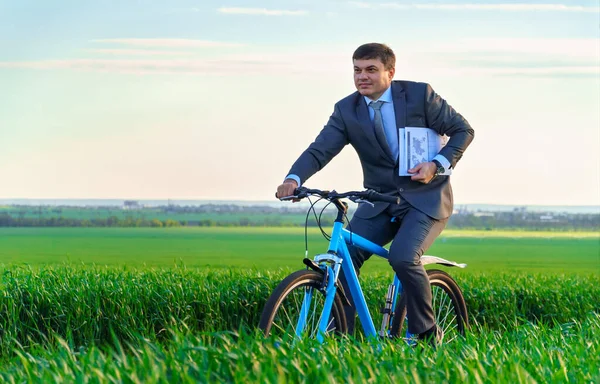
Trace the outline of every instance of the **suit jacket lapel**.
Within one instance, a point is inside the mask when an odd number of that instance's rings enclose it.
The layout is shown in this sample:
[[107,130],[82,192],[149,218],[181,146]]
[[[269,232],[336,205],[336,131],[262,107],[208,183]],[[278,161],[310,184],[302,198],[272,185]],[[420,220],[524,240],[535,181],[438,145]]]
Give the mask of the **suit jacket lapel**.
[[[405,92],[400,83],[398,82],[392,82],[392,98],[394,106],[394,110],[396,125],[396,131],[397,135],[400,135],[398,128],[406,128],[406,103]],[[399,161],[399,159],[395,159],[396,165]],[[398,151],[403,151],[400,147]],[[402,155],[400,152],[400,156]]]
[[366,135],[369,140],[371,146],[372,146],[381,152],[382,156],[390,161],[390,162],[395,163],[388,153],[380,146],[375,135],[375,131],[373,123],[370,118],[368,108],[363,96],[358,94],[357,108],[356,106],[358,120]]
[[392,97],[394,105],[394,109],[396,124],[396,128],[402,128],[406,127],[406,105],[405,92],[400,83],[398,82],[392,82]]

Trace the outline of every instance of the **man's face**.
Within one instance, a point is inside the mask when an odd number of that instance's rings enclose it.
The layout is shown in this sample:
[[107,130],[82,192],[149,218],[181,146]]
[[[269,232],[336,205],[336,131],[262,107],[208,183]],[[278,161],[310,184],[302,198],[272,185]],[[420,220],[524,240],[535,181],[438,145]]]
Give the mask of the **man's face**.
[[395,68],[385,69],[384,65],[379,58],[374,59],[357,59],[353,60],[354,66],[354,80],[356,88],[361,95],[366,96],[373,100],[377,100],[385,91],[390,85],[395,72]]

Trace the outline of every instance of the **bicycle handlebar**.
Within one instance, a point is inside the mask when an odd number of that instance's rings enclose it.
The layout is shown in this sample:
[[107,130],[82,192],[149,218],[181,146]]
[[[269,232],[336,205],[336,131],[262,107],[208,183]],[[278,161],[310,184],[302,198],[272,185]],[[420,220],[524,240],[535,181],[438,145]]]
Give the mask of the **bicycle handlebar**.
[[302,199],[312,195],[317,195],[328,200],[334,200],[344,198],[348,198],[353,201],[358,202],[355,200],[364,200],[370,202],[385,202],[395,204],[400,204],[400,197],[396,197],[382,194],[373,190],[359,191],[354,191],[339,193],[334,190],[332,191],[324,191],[316,189],[311,189],[303,187],[300,187],[295,189],[293,196],[285,197],[280,200]]

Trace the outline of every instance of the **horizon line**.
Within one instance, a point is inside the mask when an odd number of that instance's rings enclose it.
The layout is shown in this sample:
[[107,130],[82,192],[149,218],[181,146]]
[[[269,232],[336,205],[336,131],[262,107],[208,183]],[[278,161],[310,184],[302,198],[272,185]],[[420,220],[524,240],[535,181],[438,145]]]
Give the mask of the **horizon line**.
[[[34,200],[48,201],[59,200],[71,200],[75,201],[96,200],[132,201],[175,201],[175,202],[179,201],[183,202],[188,201],[205,201],[234,202],[257,203],[286,203],[283,201],[278,201],[277,199],[269,200],[228,199],[214,198],[121,198],[117,197],[105,198],[10,198],[0,197],[0,202],[11,200],[17,201],[21,200],[25,201]],[[550,207],[554,206],[565,207],[595,207],[600,208],[600,204],[582,204],[578,205],[553,203],[555,204],[539,204],[517,203],[483,203],[479,202],[463,203],[455,203],[454,204],[455,209],[460,206],[469,205],[509,206],[531,206]]]

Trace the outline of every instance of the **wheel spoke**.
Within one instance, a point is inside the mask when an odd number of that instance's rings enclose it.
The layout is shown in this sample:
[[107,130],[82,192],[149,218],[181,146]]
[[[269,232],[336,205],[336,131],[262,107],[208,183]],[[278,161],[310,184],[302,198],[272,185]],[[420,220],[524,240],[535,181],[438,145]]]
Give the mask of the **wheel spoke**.
[[282,327],[282,326],[277,323],[276,324],[274,321],[273,326],[282,331],[282,333],[285,333],[285,331]]
[[443,328],[444,333],[451,333],[449,332],[457,328],[457,325],[455,321],[457,318],[455,314],[450,320],[446,326],[442,325],[442,330]]
[[445,291],[441,288],[439,290],[441,295],[443,295],[443,300],[441,304],[440,305],[440,318],[444,307],[445,309],[448,305],[448,302],[452,302],[450,298]]
[[284,308],[282,309],[283,313],[287,319],[289,324],[293,329],[295,333],[296,330],[296,324],[294,324],[287,310],[287,308]]
[[[453,306],[449,306],[446,311],[446,314],[443,319],[439,320],[439,324],[445,324],[445,322],[449,315],[454,312],[454,310]],[[457,317],[455,316],[452,318],[454,319]],[[438,322],[437,319],[436,322]]]
[[436,293],[436,298],[438,295],[442,295],[441,299],[439,300],[440,302],[438,305],[435,318],[437,323],[437,321],[441,315],[441,308],[443,307],[445,300],[446,296],[445,298],[444,292],[441,288],[437,287],[435,287]]

